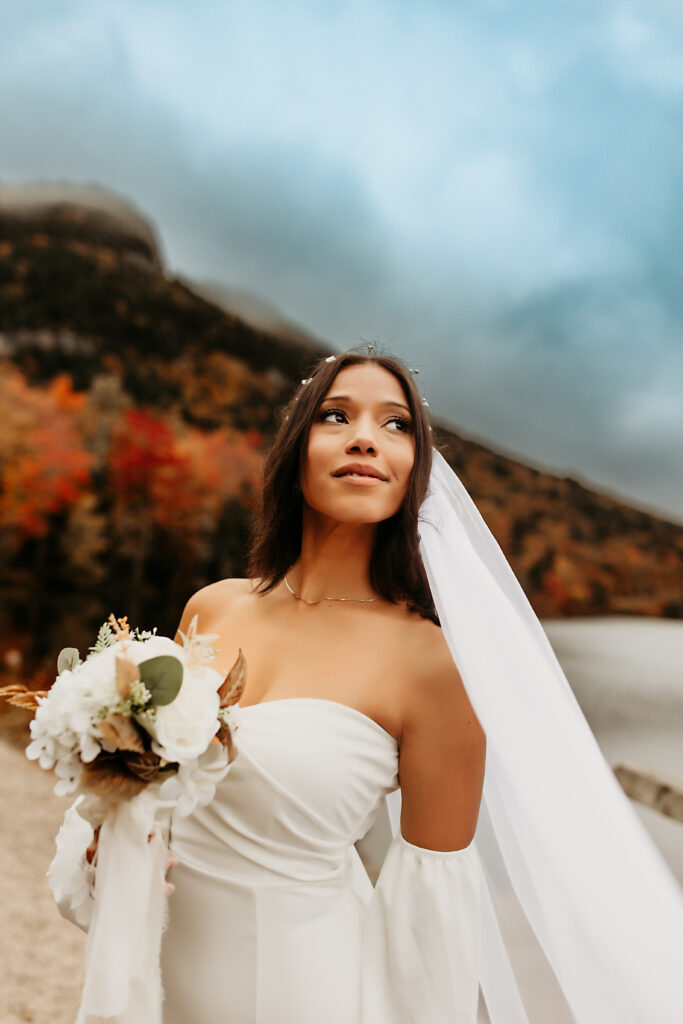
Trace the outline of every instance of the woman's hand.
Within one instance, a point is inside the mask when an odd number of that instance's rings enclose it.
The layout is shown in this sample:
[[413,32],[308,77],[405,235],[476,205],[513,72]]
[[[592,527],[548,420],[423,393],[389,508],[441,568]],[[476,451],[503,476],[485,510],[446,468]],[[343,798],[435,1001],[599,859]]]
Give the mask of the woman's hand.
[[[167,858],[166,871],[178,865],[179,861],[173,854],[169,852]],[[175,886],[173,883],[166,881],[165,884],[167,893],[171,893],[175,890]]]
[[[94,837],[86,851],[86,858],[89,864],[96,866],[97,862],[97,854],[99,835],[101,826],[97,826],[94,832]],[[166,868],[166,872],[173,867],[177,866],[178,860],[170,851],[167,856]],[[172,893],[175,889],[174,884],[167,881],[165,884],[167,893]],[[148,834],[148,842],[152,840],[153,833]]]
[[87,862],[90,864],[96,865],[96,857],[99,835],[101,826],[97,826],[94,831],[94,837],[87,849],[85,854]]

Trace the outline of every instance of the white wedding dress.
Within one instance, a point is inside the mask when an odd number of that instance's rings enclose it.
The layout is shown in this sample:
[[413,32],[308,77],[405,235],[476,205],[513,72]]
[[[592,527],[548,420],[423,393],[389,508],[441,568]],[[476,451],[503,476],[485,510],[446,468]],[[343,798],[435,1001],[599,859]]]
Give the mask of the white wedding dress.
[[[275,700],[235,708],[237,755],[209,804],[171,822],[170,847],[180,863],[167,874],[176,889],[168,899],[169,921],[162,937],[163,1024],[476,1024],[479,993],[481,865],[474,841],[461,851],[433,851],[413,845],[396,832],[374,888],[353,843],[367,834],[388,793],[398,788],[398,747],[395,739],[374,720],[348,705],[325,699],[301,697]],[[59,905],[64,916],[74,919],[65,905]]]
[[477,1016],[480,866],[474,843],[460,851],[428,851],[404,841],[399,831],[392,841],[374,889],[353,844],[369,830],[386,794],[399,786],[397,741],[376,722],[350,706],[324,699],[291,697],[238,708],[237,756],[209,805],[172,822],[171,848],[181,863],[168,874],[176,888],[169,900],[169,923],[161,941],[165,1024],[474,1024]]

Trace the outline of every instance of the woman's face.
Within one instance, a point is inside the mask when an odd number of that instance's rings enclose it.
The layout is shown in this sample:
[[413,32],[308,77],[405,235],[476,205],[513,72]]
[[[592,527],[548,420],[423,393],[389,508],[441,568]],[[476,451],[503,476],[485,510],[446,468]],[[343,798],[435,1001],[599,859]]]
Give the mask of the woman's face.
[[[379,522],[395,514],[404,500],[414,462],[415,448],[412,419],[402,387],[397,378],[381,366],[370,364],[355,364],[344,368],[339,372],[318,408],[310,431],[302,483],[303,498],[310,507],[338,521],[357,522]],[[342,470],[353,462],[376,475],[352,475]]]

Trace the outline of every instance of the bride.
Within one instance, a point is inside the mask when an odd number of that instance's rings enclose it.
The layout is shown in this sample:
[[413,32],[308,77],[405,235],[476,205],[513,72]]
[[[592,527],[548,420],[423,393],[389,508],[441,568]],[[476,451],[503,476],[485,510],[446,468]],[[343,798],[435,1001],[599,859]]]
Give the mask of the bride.
[[[179,626],[184,633],[196,613],[200,631],[216,634],[214,667],[227,672],[242,648],[248,668],[236,740],[239,754],[211,805],[173,823],[171,848],[178,863],[168,874],[175,888],[162,950],[166,1024],[336,1024],[451,1021],[475,1022],[478,994],[477,906],[478,860],[473,845],[484,775],[486,740],[441,632],[418,551],[417,516],[429,480],[431,443],[427,414],[409,373],[397,360],[348,354],[303,385],[284,414],[265,467],[262,516],[254,532],[249,579],[226,579],[203,588],[188,601]],[[400,784],[402,801],[399,841],[374,893],[352,844],[368,831],[385,795]],[[460,891],[453,922],[437,903],[444,885]],[[402,923],[414,931],[401,936]]]
[[[266,461],[261,509],[252,534],[248,578],[217,581],[191,596],[182,615],[176,640],[197,615],[199,632],[215,634],[216,668],[227,673],[242,649],[248,670],[237,713],[236,756],[227,773],[220,763],[212,803],[170,823],[169,919],[160,950],[166,1024],[547,1024],[678,1024],[683,1003],[683,895],[602,755],[542,629],[509,565],[462,484],[432,442],[427,413],[409,370],[396,358],[352,351],[322,359],[288,402]],[[392,836],[374,887],[354,846],[388,813]]]

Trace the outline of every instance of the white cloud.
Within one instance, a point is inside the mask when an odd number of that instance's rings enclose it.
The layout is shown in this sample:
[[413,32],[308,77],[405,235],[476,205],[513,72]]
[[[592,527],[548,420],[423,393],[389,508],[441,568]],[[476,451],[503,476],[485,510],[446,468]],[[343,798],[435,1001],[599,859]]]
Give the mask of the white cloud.
[[[615,5],[609,0],[574,5],[412,2],[195,2],[148,0],[76,0],[48,5],[15,4],[4,10],[5,30],[0,36],[0,84],[5,122],[0,176],[12,181],[64,178],[102,183],[131,198],[157,224],[172,269],[258,292],[293,318],[340,345],[375,336],[424,369],[421,383],[435,413],[547,463],[589,470],[636,497],[665,500],[683,516],[683,482],[675,437],[666,440],[668,418],[683,432],[667,390],[681,372],[680,231],[683,144],[678,131],[681,12],[670,0]],[[664,374],[649,372],[646,350],[655,351]],[[669,467],[653,485],[653,464]]]

